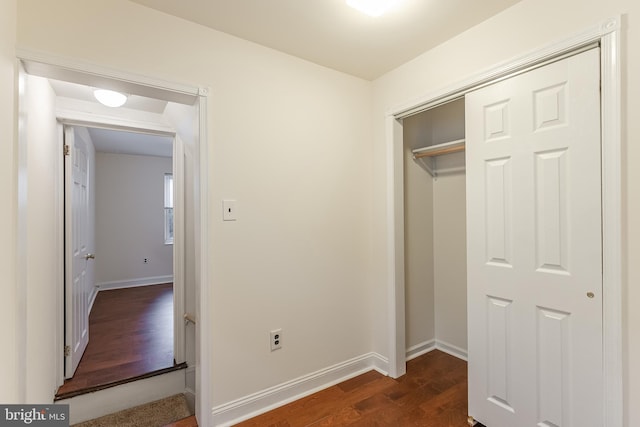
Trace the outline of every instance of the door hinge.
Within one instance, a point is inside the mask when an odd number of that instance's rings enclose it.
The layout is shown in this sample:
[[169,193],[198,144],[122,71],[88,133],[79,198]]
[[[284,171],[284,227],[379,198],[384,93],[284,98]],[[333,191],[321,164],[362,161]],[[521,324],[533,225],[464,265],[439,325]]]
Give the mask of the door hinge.
[[71,347],[69,345],[65,345],[64,348],[64,355],[65,357],[69,357],[71,352]]
[[70,154],[70,150],[69,145],[64,144],[66,145],[63,146],[63,150],[64,156],[68,156]]

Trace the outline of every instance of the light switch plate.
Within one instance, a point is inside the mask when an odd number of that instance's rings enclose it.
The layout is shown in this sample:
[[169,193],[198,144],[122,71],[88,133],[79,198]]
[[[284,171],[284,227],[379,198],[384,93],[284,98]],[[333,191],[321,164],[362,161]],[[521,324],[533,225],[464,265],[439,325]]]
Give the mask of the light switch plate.
[[237,219],[236,214],[236,200],[223,200],[223,220],[226,221],[234,221]]

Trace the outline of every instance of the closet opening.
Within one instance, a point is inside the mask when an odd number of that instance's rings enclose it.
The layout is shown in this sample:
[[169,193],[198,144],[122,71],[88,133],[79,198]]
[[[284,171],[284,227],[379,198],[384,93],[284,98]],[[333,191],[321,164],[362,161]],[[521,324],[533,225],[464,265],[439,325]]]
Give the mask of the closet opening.
[[[491,141],[493,148],[511,137],[507,123],[512,111],[524,116],[524,132],[532,133],[546,124],[545,120],[563,121],[565,99],[557,89],[564,83],[542,81],[540,74],[528,74],[557,62],[582,55],[599,45],[597,60],[586,68],[578,65],[571,69],[598,70],[600,83],[594,86],[600,100],[598,118],[585,119],[587,123],[601,123],[600,132],[589,132],[599,138],[601,158],[598,167],[575,167],[571,170],[587,170],[601,180],[597,185],[589,184],[589,189],[598,189],[601,207],[589,212],[602,212],[601,228],[602,308],[603,377],[599,388],[607,398],[595,401],[593,407],[601,407],[608,424],[619,425],[620,406],[610,396],[621,396],[620,296],[621,292],[619,253],[621,249],[621,217],[619,169],[621,158],[620,111],[619,21],[613,18],[590,30],[466,79],[456,87],[433,93],[419,101],[397,108],[387,116],[387,230],[388,244],[389,376],[396,378],[406,373],[406,361],[437,348],[458,357],[467,357],[467,339],[486,343],[475,327],[496,326],[499,319],[510,320],[510,316],[496,317],[495,313],[510,306],[509,298],[492,297],[493,323],[466,323],[467,309],[460,310],[465,319],[460,321],[443,298],[463,296],[466,304],[466,260],[457,259],[458,254],[477,261],[489,226],[491,232],[505,228],[494,228],[511,211],[488,210],[476,201],[488,200],[493,208],[506,201],[502,196],[512,188],[504,185],[500,168],[509,163],[512,154],[467,152],[469,164],[465,166],[461,139]],[[537,77],[528,80],[520,97],[525,103],[512,108],[504,98],[477,101],[495,84],[526,74]],[[524,176],[530,181],[517,185],[535,189],[565,189],[553,184],[554,180],[531,180],[531,168],[540,169],[551,149],[542,147],[534,155],[542,154],[538,163],[514,161],[518,179]],[[462,115],[458,117],[467,132],[440,139],[436,135],[449,133],[455,126],[435,129],[428,123],[448,108],[454,109],[456,99],[461,105]],[[459,241],[464,244],[462,252],[456,238],[467,234],[467,197],[473,199],[476,212],[470,212],[468,218],[473,220],[472,246],[466,238]],[[455,287],[444,289],[438,286],[442,277],[452,277],[461,272],[462,293]],[[477,357],[487,354],[475,346],[469,355],[476,369],[487,366]],[[579,301],[595,298],[597,292],[582,292]],[[521,196],[515,205],[519,209],[515,218],[523,218]],[[499,264],[503,258],[491,255],[488,264]],[[478,165],[485,167],[492,167],[489,175],[479,173]],[[577,101],[579,105],[598,106],[598,102]],[[476,299],[468,308],[486,307]],[[455,319],[440,323],[441,316],[448,314]],[[487,198],[486,182],[491,182],[492,194]],[[483,391],[468,394],[484,399]],[[449,120],[445,114],[439,124],[446,124]],[[476,252],[467,252],[466,245],[476,248]],[[587,370],[578,376],[592,378]],[[443,211],[447,204],[453,206],[447,214]],[[479,182],[486,187],[484,194],[479,189]],[[529,355],[552,354],[527,351]],[[537,196],[526,200],[541,203]],[[475,416],[476,409],[470,408],[469,416]],[[533,113],[524,104],[538,108]],[[469,281],[477,276],[470,270]],[[492,243],[501,241],[496,233]],[[467,178],[472,176],[483,179],[475,181]],[[537,227],[533,231],[554,229]],[[463,335],[465,340],[451,342]],[[464,117],[465,107],[471,117]],[[493,399],[500,405],[505,400]],[[497,358],[499,366],[507,366]],[[486,224],[485,217],[494,219]],[[572,220],[574,225],[582,219]]]
[[404,225],[405,319],[407,358],[411,359],[432,350],[437,349],[464,360],[467,356],[466,198],[465,167],[465,103],[464,96],[403,118],[402,122],[404,185]]

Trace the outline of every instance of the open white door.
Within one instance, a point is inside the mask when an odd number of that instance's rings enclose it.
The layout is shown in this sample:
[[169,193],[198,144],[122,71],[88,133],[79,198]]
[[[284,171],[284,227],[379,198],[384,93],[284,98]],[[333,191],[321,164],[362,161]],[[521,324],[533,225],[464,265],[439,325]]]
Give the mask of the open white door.
[[466,96],[468,288],[469,415],[490,427],[536,426],[604,426],[603,405],[602,259],[599,58],[599,49],[593,49],[472,92]]
[[92,167],[89,143],[82,138],[72,127],[65,126],[65,271],[65,378],[71,378],[75,372],[89,341],[89,288],[92,284],[90,278],[92,269],[89,263],[93,262],[94,254],[90,253],[91,226],[89,205],[90,197],[90,171]]

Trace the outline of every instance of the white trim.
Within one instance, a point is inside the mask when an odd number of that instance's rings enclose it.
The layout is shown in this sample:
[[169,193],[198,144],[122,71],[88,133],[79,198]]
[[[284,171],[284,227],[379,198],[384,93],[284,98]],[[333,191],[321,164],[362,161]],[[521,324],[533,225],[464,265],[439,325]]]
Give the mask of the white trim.
[[403,229],[404,213],[403,200],[402,127],[398,120],[426,109],[452,100],[473,89],[577,50],[592,42],[600,42],[601,50],[602,113],[603,257],[603,288],[604,298],[603,313],[604,389],[605,400],[604,404],[605,426],[610,427],[619,427],[623,425],[622,342],[621,296],[622,292],[622,221],[621,168],[621,92],[620,35],[621,17],[617,16],[606,20],[579,34],[505,62],[448,87],[423,96],[390,110],[386,118],[387,170],[387,207],[388,267],[389,324],[388,336],[390,360],[389,370],[393,373],[402,372],[405,367],[405,361],[393,356],[405,349],[404,336],[405,331],[404,306],[404,276]]
[[[372,370],[376,370],[383,375],[388,375],[389,360],[377,353],[372,352],[278,385],[227,403],[218,406],[212,409],[213,425],[220,427],[227,427],[251,418],[339,383]],[[406,361],[411,360],[437,349],[462,360],[466,360],[466,351],[449,343],[433,339],[416,345],[406,350]]]
[[612,31],[602,37],[601,70],[602,157],[603,255],[603,292],[604,372],[605,376],[604,393],[605,397],[604,412],[605,425],[609,427],[623,426],[623,388],[622,345],[623,341],[622,330],[622,250],[623,246],[622,231],[622,193],[621,161],[622,157],[621,116],[621,97],[620,19],[607,24]]
[[468,355],[466,350],[454,345],[441,340],[431,339],[408,348],[406,351],[406,361],[409,361],[435,350],[439,350],[450,355],[462,360],[467,361]]
[[173,137],[176,133],[175,129],[168,125],[152,121],[144,121],[133,119],[128,119],[121,117],[110,116],[79,111],[58,108],[56,111],[56,116],[58,120],[66,125],[109,129],[144,133],[162,136],[169,136]]
[[436,349],[436,339],[432,339],[407,348],[406,352],[406,356],[405,360],[408,361],[412,360],[420,356],[430,352]]
[[[199,111],[199,127],[197,131],[195,176],[196,222],[196,265],[198,277],[196,281],[196,294],[209,295],[208,268],[209,238],[200,238],[198,232],[207,230],[208,212],[207,126],[206,105],[209,90],[205,88],[174,83],[121,71],[106,68],[48,54],[17,48],[16,53],[21,69],[28,68],[17,77],[21,78],[28,73],[50,78],[62,77],[66,80],[89,84],[86,80],[105,82],[122,85],[131,88],[128,92],[198,107]],[[198,362],[199,384],[207,388],[203,394],[198,390],[198,403],[201,408],[200,425],[209,425],[208,420],[211,406],[210,379],[210,369],[211,353],[208,347],[209,340],[205,340],[206,345],[196,349]],[[132,130],[145,129],[153,133],[174,135],[175,131],[161,124],[142,125],[106,118],[108,126]],[[18,176],[26,177],[26,142],[24,132],[19,126],[18,161]],[[25,378],[26,360],[26,322],[19,322],[22,333],[17,334],[23,338],[18,343],[18,353],[23,354],[18,370]],[[26,233],[24,221],[18,221],[16,237],[18,255],[26,250]],[[18,179],[18,212],[26,210],[26,178]],[[91,123],[99,127],[101,126],[86,117],[69,117],[69,113],[59,112],[66,116],[61,119],[80,124]],[[21,286],[23,291],[18,297],[18,312],[27,313],[26,286]],[[26,269],[24,261],[17,267],[17,283],[26,281]],[[209,324],[199,322],[198,328],[202,330],[202,336],[209,337]],[[24,397],[26,393],[24,383],[20,382],[18,394]],[[57,378],[63,378],[63,364],[60,362]],[[56,335],[64,334],[62,320]],[[201,300],[200,304],[208,309],[210,306]],[[51,351],[59,351],[56,346]],[[27,258],[18,256],[22,260]]]
[[195,223],[194,228],[195,240],[196,308],[196,362],[198,369],[196,377],[196,389],[197,393],[196,408],[196,415],[199,426],[212,426],[212,377],[211,362],[212,358],[211,321],[211,285],[209,279],[209,262],[211,237],[209,233],[209,214],[210,210],[209,187],[208,114],[209,88],[200,88],[198,101],[199,127],[197,150],[199,161],[195,166],[194,186],[196,190],[194,196]]
[[[54,186],[55,196],[56,210],[54,218],[56,229],[56,240],[58,247],[58,252],[56,262],[58,273],[56,282],[56,286],[62,289],[65,287],[65,254],[64,241],[65,237],[64,220],[65,201],[64,194],[64,173],[58,173]],[[56,306],[55,310],[57,322],[55,334],[56,340],[55,342],[59,344],[65,342],[65,319],[64,315],[65,305],[65,299],[64,292],[56,292]],[[58,149],[61,150],[64,145],[64,128],[63,124],[57,123],[58,137]],[[65,364],[64,351],[57,351],[54,355],[56,366],[63,368]],[[59,171],[64,171],[65,163],[64,156],[58,156],[55,167]],[[56,373],[56,385],[64,383],[64,369],[59,369]],[[90,313],[97,291],[93,291],[89,298],[89,313]]]
[[[18,381],[17,399],[21,402],[26,402],[27,355],[27,332],[26,327],[28,323],[27,312],[28,267],[27,262],[28,257],[27,236],[28,194],[28,165],[27,158],[28,144],[27,125],[26,121],[24,93],[19,93],[18,131],[17,164],[17,198],[16,241],[16,273],[17,291],[16,322],[17,328],[16,335],[17,359],[16,366]],[[19,69],[19,80],[18,87],[23,91],[26,84],[27,74],[21,63]],[[56,376],[62,384],[63,378],[63,368]],[[58,331],[56,337],[64,337],[64,329]],[[59,318],[63,321],[59,322],[57,327],[62,327],[64,323],[64,318]],[[61,368],[64,364],[58,364]]]
[[[88,311],[90,315],[95,302],[95,300],[99,291],[99,289],[95,286],[94,286],[89,297],[89,304]],[[63,342],[65,340],[63,340],[59,342]]]
[[195,390],[196,388],[195,384],[196,380],[195,380],[197,372],[195,366],[189,366],[185,371],[185,385],[184,394],[190,408],[193,412],[195,410],[196,402],[196,397],[197,395]]
[[96,283],[95,287],[96,287],[98,291],[104,291],[108,290],[121,289],[144,286],[172,283],[174,282],[174,275],[166,275],[164,276],[157,276],[129,279]]
[[91,86],[98,86],[106,80],[110,80],[105,87],[133,94],[175,102],[187,105],[193,105],[197,102],[198,96],[202,96],[201,89],[195,86],[166,81],[145,75],[136,74],[56,55],[40,51],[18,47],[15,54],[24,64],[27,73],[39,76],[74,82]]
[[241,398],[215,407],[212,411],[213,425],[220,427],[230,426],[319,391],[369,371],[376,370],[385,375],[387,373],[378,368],[385,365],[386,359],[376,353],[369,353],[335,365]]
[[185,273],[186,239],[185,214],[186,210],[185,199],[185,188],[184,179],[185,167],[184,144],[180,137],[175,135],[173,145],[172,173],[173,187],[173,224],[174,230],[172,242],[173,246],[173,296],[174,302],[173,306],[174,328],[174,356],[176,363],[186,362],[186,336],[184,317],[186,310],[185,306],[186,278]]
[[[388,304],[389,314],[388,318],[389,344],[389,375],[393,378],[398,378],[406,373],[405,350],[405,323],[404,248],[404,219],[403,162],[402,125],[394,116],[387,116],[387,139],[393,142],[387,145],[387,165],[388,171],[387,182],[388,200],[387,198],[388,238],[389,245],[388,252],[388,278],[390,285],[388,289]],[[400,144],[393,143],[399,140]]]
[[376,371],[385,376],[389,376],[388,368],[389,366],[389,359],[375,352],[369,352],[371,364],[372,362],[371,368]]
[[436,345],[435,344],[436,349],[455,357],[464,361],[468,361],[468,354],[466,350],[454,345],[441,340],[437,340]]
[[617,16],[603,21],[580,33],[541,48],[536,49],[494,65],[485,70],[478,72],[463,80],[419,97],[390,109],[387,114],[400,119],[418,113],[427,109],[462,97],[465,93],[491,83],[498,81],[544,62],[552,60],[565,55],[570,52],[574,52],[591,43],[604,40],[606,35],[619,31],[621,23],[621,17]]

